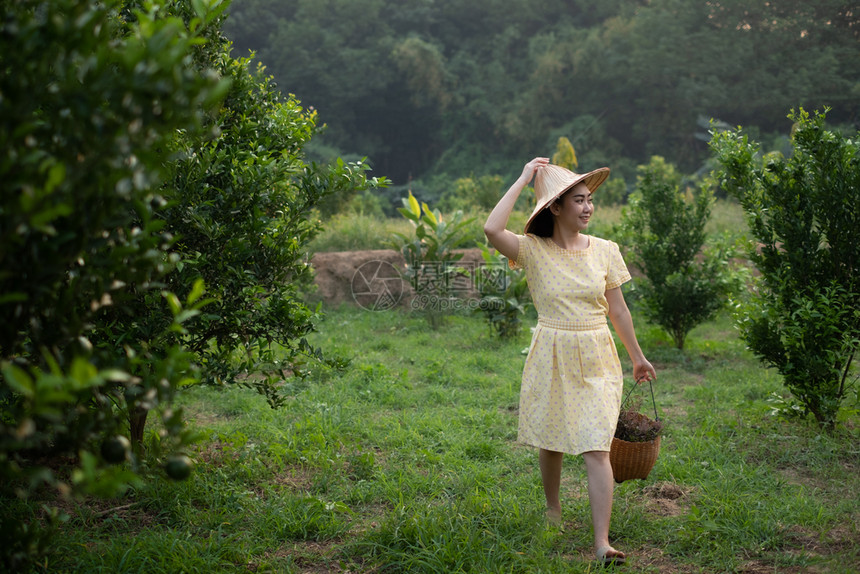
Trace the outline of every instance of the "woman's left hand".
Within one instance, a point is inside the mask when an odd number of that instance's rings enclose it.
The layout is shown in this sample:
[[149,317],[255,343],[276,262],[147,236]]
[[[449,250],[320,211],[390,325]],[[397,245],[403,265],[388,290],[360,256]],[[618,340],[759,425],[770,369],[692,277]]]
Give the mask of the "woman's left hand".
[[655,380],[657,379],[655,368],[646,360],[634,363],[633,372],[634,381],[638,384]]

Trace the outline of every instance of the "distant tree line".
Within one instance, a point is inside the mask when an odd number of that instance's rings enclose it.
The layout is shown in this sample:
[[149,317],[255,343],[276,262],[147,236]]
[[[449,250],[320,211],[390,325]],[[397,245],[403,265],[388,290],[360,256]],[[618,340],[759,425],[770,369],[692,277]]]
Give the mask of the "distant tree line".
[[608,163],[631,184],[635,179],[635,166],[661,154],[687,174],[702,169],[708,157],[708,119],[713,118],[744,127],[771,149],[788,149],[786,112],[793,107],[832,108],[827,120],[834,125],[855,126],[860,116],[860,15],[854,3],[841,0],[600,0],[443,0],[234,0],[224,28],[238,56],[254,50],[283,90],[318,110],[328,130],[313,147],[321,160],[338,154],[368,156],[377,172],[392,177],[396,187],[411,184],[441,193],[445,181],[469,175],[512,174],[529,156],[551,154],[559,137],[569,137],[584,169]]

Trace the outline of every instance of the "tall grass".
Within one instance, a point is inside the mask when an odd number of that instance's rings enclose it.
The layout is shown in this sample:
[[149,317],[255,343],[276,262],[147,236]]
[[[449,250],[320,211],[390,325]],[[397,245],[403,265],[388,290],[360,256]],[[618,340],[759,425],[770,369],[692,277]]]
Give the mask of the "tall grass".
[[[385,218],[359,213],[346,213],[336,215],[324,223],[322,231],[309,246],[310,253],[323,252],[386,249],[391,249],[393,233],[398,232],[409,236],[412,230],[408,221],[403,218]],[[736,239],[745,232],[746,226],[740,206],[732,200],[717,200],[714,206],[711,219],[706,228],[707,233],[728,233]],[[595,214],[589,227],[590,234],[609,239],[613,239],[613,227],[620,223],[623,205],[601,205],[597,197]],[[466,229],[464,247],[475,247],[486,242],[483,232],[483,225],[489,213],[481,210],[473,210],[466,215],[474,220]],[[510,217],[508,229],[521,234],[530,213],[515,211]]]
[[408,234],[411,230],[410,223],[406,219],[386,218],[376,217],[372,215],[353,213],[343,213],[334,216],[325,222],[321,233],[309,244],[308,249],[311,253],[322,252],[391,249],[394,232]]
[[[479,316],[453,316],[444,329],[430,332],[421,318],[398,312],[371,312],[346,307],[330,310],[311,341],[332,353],[352,356],[352,366],[342,373],[316,369],[281,410],[271,411],[263,398],[243,390],[190,389],[179,401],[203,437],[194,454],[198,467],[190,481],[177,483],[159,477],[120,500],[86,500],[64,507],[69,516],[54,553],[38,571],[65,572],[530,572],[594,572],[584,464],[576,457],[566,458],[563,476],[563,530],[543,522],[543,498],[535,452],[516,443],[519,380],[529,333],[507,342],[495,338]],[[612,542],[631,555],[628,572],[860,572],[858,419],[851,412],[837,434],[821,434],[809,420],[773,417],[770,397],[784,394],[778,375],[762,368],[744,349],[727,317],[693,330],[686,351],[678,351],[661,331],[637,322],[643,348],[658,368],[657,399],[666,428],[661,455],[648,480],[618,484],[611,533]],[[40,500],[26,506],[37,511]]]

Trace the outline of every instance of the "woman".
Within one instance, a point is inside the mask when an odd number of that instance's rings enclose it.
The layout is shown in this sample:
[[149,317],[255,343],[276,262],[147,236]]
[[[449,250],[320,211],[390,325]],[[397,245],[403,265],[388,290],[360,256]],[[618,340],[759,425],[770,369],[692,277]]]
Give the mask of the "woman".
[[[607,314],[632,361],[635,382],[655,380],[657,374],[639,347],[631,317],[619,286],[631,278],[615,243],[584,234],[594,210],[592,195],[609,175],[608,167],[579,175],[539,157],[527,163],[522,173],[491,212],[483,229],[491,244],[514,265],[524,268],[539,319],[533,336],[522,379],[518,441],[539,448],[539,463],[550,522],[561,522],[559,494],[563,454],[582,454],[586,465],[594,534],[594,548],[598,560],[605,563],[624,563],[625,555],[610,545],[609,534],[614,479],[608,457],[621,403],[622,371],[613,339],[606,323]],[[534,177],[537,204],[526,224],[524,236],[505,229],[518,195]]]

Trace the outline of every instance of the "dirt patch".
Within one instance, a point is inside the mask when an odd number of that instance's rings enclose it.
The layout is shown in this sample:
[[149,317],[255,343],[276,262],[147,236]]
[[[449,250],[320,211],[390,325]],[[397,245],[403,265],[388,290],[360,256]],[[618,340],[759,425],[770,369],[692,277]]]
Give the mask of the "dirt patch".
[[[625,552],[628,558],[626,565],[618,567],[596,570],[588,569],[587,572],[638,572],[642,571],[653,572],[659,572],[663,574],[688,574],[699,573],[703,571],[700,567],[696,566],[676,563],[675,559],[660,548],[646,547],[635,549],[626,547],[620,543],[616,547]],[[595,564],[593,552],[584,549],[575,553],[563,555],[571,561],[579,561],[585,564]]]
[[646,506],[648,511],[659,516],[663,516],[670,517],[682,515],[686,512],[686,499],[693,489],[689,487],[682,487],[674,483],[664,482],[659,482],[652,485],[647,486],[642,491],[646,498]]
[[393,511],[393,506],[387,502],[375,503],[366,505],[359,509],[355,520],[352,524],[348,534],[352,536],[359,536],[365,533],[379,528],[387,515]]
[[814,555],[825,556],[842,552],[849,552],[860,544],[860,538],[855,531],[848,527],[838,527],[825,532],[820,532],[798,526],[792,526],[787,534],[787,538],[790,542],[789,546],[796,549],[795,552],[801,551]]
[[237,458],[236,453],[231,444],[220,441],[214,441],[195,445],[192,446],[194,458],[208,467],[220,467],[224,465],[223,460],[226,455],[225,450],[232,451],[231,458]]
[[[400,271],[405,270],[405,261],[400,252],[393,250],[367,250],[359,251],[316,253],[311,260],[315,272],[316,298],[327,304],[338,305],[344,303],[380,310],[397,307],[408,308],[416,294],[411,286],[401,278]],[[475,271],[484,264],[480,249],[456,250],[463,255],[457,264],[465,269],[465,273],[460,275],[454,285],[454,294],[460,298],[468,298],[477,296]]]
[[736,572],[739,574],[762,574],[773,573],[775,569],[774,565],[766,562],[767,561],[760,561],[750,560],[742,563],[738,566]]
[[644,488],[643,492],[650,497],[654,499],[671,500],[677,500],[686,496],[687,496],[692,489],[690,488],[684,488],[674,483],[664,482],[658,482]]
[[308,492],[313,484],[315,472],[308,468],[300,466],[291,466],[286,469],[275,476],[273,480],[274,484],[294,492]]
[[787,467],[776,469],[779,473],[789,484],[827,493],[830,495],[836,494],[829,481],[801,468]]
[[659,572],[662,574],[691,574],[695,572],[701,572],[700,568],[689,565],[685,565],[677,564],[673,557],[660,548],[655,548],[647,547],[629,551],[627,553],[630,558],[629,564],[633,568]]
[[221,416],[198,404],[191,404],[183,407],[184,412],[183,417],[186,422],[198,427],[210,427],[220,422],[224,421],[227,417]]
[[[365,570],[353,569],[348,565],[343,563],[339,550],[341,540],[330,540],[326,541],[303,541],[285,545],[266,553],[266,558],[291,558],[295,566],[294,571],[304,574],[323,574],[334,573],[347,574]],[[246,566],[250,572],[255,572],[259,569],[257,563],[250,563]]]

